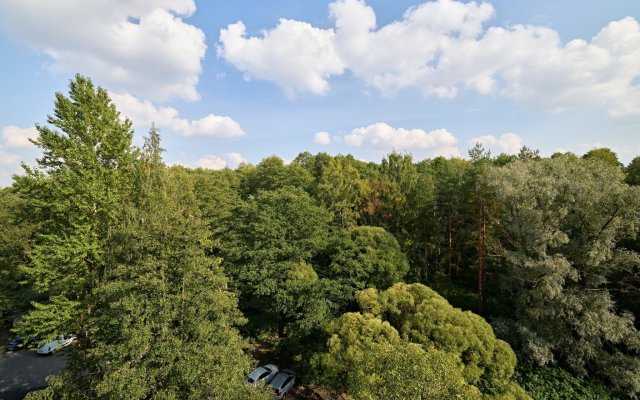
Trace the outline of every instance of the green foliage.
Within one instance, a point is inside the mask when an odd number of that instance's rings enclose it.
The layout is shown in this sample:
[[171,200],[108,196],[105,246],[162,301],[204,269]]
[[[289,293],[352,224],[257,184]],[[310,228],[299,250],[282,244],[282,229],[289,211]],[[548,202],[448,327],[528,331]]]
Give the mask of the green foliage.
[[575,399],[590,400],[615,400],[620,398],[604,385],[594,382],[579,378],[560,368],[554,367],[530,367],[528,368],[518,368],[515,376],[516,380],[534,400],[571,400]]
[[379,398],[392,399],[449,399],[453,398],[478,399],[483,398],[476,388],[465,383],[462,373],[463,368],[459,360],[452,354],[442,351],[405,342],[400,337],[397,331],[387,323],[371,316],[352,313],[348,313],[335,320],[328,329],[331,336],[327,344],[328,350],[321,359],[325,379],[328,384],[339,390],[344,391],[356,399],[375,399]]
[[236,206],[225,223],[225,230],[221,238],[221,255],[224,259],[223,266],[240,291],[242,304],[251,319],[254,312],[259,316],[267,312],[273,313],[273,321],[278,320],[278,336],[284,336],[286,325],[293,320],[298,328],[322,328],[320,321],[329,320],[341,299],[334,299],[335,290],[324,280],[320,280],[308,262],[328,244],[331,215],[321,207],[302,189],[289,186],[271,191],[263,191]]
[[313,182],[313,176],[304,168],[296,164],[284,165],[283,160],[275,156],[264,158],[255,168],[247,168],[243,169],[244,175],[241,184],[241,193],[245,196],[257,194],[260,191],[265,191],[274,190],[289,186],[300,188],[307,191],[311,191],[311,186]]
[[29,264],[25,267],[34,288],[47,297],[18,323],[17,331],[31,333],[78,333],[78,343],[69,349],[68,366],[62,376],[49,379],[50,388],[31,396],[37,398],[153,398],[166,399],[189,398],[269,398],[269,393],[245,386],[243,380],[252,362],[244,351],[246,344],[234,327],[245,321],[238,310],[236,296],[227,289],[227,281],[217,263],[205,254],[210,234],[200,216],[192,187],[168,175],[162,161],[159,134],[153,128],[141,154],[131,147],[130,122],[121,122],[104,89],[94,89],[89,80],[79,76],[71,84],[71,100],[59,94],[56,105],[56,117],[48,121],[63,129],[67,136],[41,127],[38,142],[46,156],[38,162],[44,171],[27,169],[27,176],[16,180],[20,192],[30,195],[24,206],[25,214],[32,209],[39,222]]
[[488,180],[501,207],[497,218],[500,229],[501,251],[507,268],[500,277],[504,301],[511,301],[511,312],[503,322],[497,324],[502,335],[508,338],[523,357],[540,365],[561,361],[580,376],[589,373],[607,378],[614,386],[631,394],[640,393],[640,334],[634,327],[633,316],[625,312],[619,312],[606,285],[610,277],[626,265],[640,264],[639,254],[615,247],[621,240],[634,236],[638,228],[640,199],[637,189],[624,185],[622,169],[597,161],[560,157],[536,162],[516,162],[489,172]]
[[463,375],[467,382],[478,387],[483,393],[494,394],[503,393],[508,387],[516,365],[516,357],[508,344],[496,338],[490,325],[481,317],[468,311],[464,312],[451,306],[446,300],[429,288],[420,284],[410,285],[399,283],[384,291],[378,292],[374,289],[368,289],[358,293],[357,298],[362,309],[391,323],[406,340],[453,354],[460,358],[464,366]]
[[132,133],[130,120],[121,121],[118,113],[104,89],[94,87],[90,80],[79,75],[70,84],[69,98],[57,92],[53,116],[48,116],[48,123],[54,127],[36,125],[40,135],[34,142],[44,153],[34,169],[24,166],[25,176],[16,176],[14,188],[23,200],[20,206],[19,219],[35,227],[25,262],[19,267],[31,289],[38,294],[36,306],[25,321],[38,321],[37,325],[22,323],[19,328],[24,333],[52,336],[64,332],[75,332],[86,309],[77,305],[88,298],[91,290],[102,277],[106,260],[106,241],[111,237],[111,230],[121,206],[130,189],[130,179],[136,154],[131,145]]
[[630,185],[636,186],[640,186],[640,156],[634,158],[629,164],[626,169],[627,176],[626,177],[626,182]]
[[324,168],[323,173],[318,185],[318,196],[324,206],[326,207],[333,213],[336,223],[344,227],[354,226],[358,219],[361,206],[361,202],[366,189],[365,181],[360,178],[360,173],[356,168],[348,159],[336,157],[330,161],[328,165]]
[[351,228],[343,235],[337,236],[333,245],[334,252],[331,256],[331,263],[329,267],[329,277],[346,281],[355,288],[374,287],[384,289],[402,280],[409,268],[407,260],[394,236],[389,233],[382,228],[365,226]]
[[0,189],[0,316],[12,321],[29,308],[30,302],[34,298],[35,294],[19,283],[25,278],[19,267],[20,264],[24,262],[29,251],[29,240],[33,230],[33,226],[16,218],[17,212],[21,206],[22,199],[9,188]]
[[608,164],[614,167],[619,167],[623,165],[619,160],[617,154],[608,148],[596,148],[591,150],[584,154],[582,158],[588,160],[599,160]]

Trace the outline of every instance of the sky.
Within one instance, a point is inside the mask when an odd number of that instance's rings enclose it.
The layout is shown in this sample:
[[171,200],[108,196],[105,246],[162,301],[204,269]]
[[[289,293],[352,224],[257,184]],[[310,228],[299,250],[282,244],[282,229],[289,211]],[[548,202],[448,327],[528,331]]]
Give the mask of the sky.
[[413,154],[416,160],[437,156],[464,157],[475,142],[480,142],[493,153],[516,153],[523,144],[547,154],[562,150],[582,154],[595,147],[611,147],[625,164],[640,153],[640,2],[636,0],[499,0],[480,2],[446,0],[426,1],[344,0],[204,1],[182,0],[98,0],[90,1],[2,0],[0,8],[0,186],[10,184],[12,175],[21,171],[20,163],[33,164],[39,152],[28,140],[38,135],[34,124],[44,124],[53,110],[54,92],[67,92],[69,80],[79,72],[108,90],[119,111],[134,122],[136,146],[141,144],[152,123],[161,130],[166,163],[217,169],[252,163],[274,154],[289,162],[302,151],[350,154],[361,160],[378,161],[392,151]]

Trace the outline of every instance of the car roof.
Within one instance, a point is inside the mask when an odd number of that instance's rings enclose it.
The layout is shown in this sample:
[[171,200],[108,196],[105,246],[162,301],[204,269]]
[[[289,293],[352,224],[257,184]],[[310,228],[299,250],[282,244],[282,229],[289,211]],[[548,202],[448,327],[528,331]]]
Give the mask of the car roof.
[[258,367],[249,374],[249,378],[257,379],[259,376],[265,372],[270,372],[270,371],[262,367]]
[[295,373],[292,372],[294,371],[288,370],[284,370],[280,372],[279,372],[272,381],[271,385],[273,389],[279,389],[287,378],[291,376],[291,377],[295,377]]

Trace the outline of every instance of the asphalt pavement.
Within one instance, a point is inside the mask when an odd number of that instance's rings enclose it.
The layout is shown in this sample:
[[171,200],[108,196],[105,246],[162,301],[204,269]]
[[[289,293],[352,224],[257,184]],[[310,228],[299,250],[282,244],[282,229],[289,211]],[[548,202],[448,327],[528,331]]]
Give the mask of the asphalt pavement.
[[64,351],[56,353],[50,356],[38,356],[35,350],[28,350],[23,349],[13,352],[5,352],[0,355],[0,400],[18,400],[23,399],[27,392],[46,387],[46,383],[45,378],[50,375],[61,373],[64,369],[66,365]]

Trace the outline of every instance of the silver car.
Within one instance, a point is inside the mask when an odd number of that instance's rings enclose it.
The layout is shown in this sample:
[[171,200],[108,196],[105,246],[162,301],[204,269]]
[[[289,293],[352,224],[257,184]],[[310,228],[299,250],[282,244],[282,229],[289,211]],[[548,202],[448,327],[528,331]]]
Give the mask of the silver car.
[[279,371],[278,367],[272,364],[261,366],[255,369],[248,375],[246,383],[253,385],[257,385],[262,382],[262,383],[266,384],[270,383]]
[[295,372],[289,369],[285,369],[277,374],[273,380],[271,381],[271,385],[274,391],[274,399],[279,400],[284,399],[286,395],[291,389],[295,383]]

